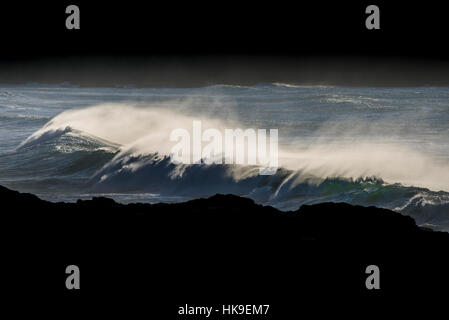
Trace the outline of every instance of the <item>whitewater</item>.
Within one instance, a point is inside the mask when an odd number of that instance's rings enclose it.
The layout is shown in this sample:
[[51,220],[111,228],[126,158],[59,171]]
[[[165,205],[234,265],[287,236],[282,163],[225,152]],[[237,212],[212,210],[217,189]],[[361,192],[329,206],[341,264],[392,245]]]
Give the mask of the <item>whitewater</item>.
[[[383,88],[315,86],[297,86],[292,84],[270,83],[251,86],[218,85],[200,88],[84,88],[35,84],[18,86],[0,85],[0,184],[19,191],[34,193],[43,198],[54,201],[74,201],[99,195],[111,197],[120,202],[174,202],[221,193],[231,193],[252,198],[259,203],[271,205],[283,210],[297,209],[300,205],[329,201],[383,207],[413,216],[419,225],[449,232],[449,87]],[[225,129],[230,128],[279,129],[279,168],[275,175],[261,176],[258,166],[214,164],[173,164],[169,157],[171,144],[168,139],[171,131],[177,128],[191,129],[194,120],[200,120],[205,128]]]

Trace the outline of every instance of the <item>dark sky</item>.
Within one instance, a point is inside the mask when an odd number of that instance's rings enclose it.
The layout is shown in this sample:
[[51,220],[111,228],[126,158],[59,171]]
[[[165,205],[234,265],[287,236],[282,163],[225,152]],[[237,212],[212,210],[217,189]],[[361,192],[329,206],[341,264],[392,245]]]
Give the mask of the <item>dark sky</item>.
[[[418,4],[405,1],[314,1],[308,4],[301,1],[275,1],[269,4],[258,1],[185,1],[181,3],[167,1],[161,2],[129,0],[115,4],[111,1],[62,1],[56,4],[39,0],[29,4],[15,2],[0,6],[0,25],[3,39],[0,54],[0,82],[20,82],[41,81],[50,82],[69,81],[85,85],[104,85],[119,84],[193,86],[220,82],[251,83],[255,82],[278,81],[359,85],[410,85],[449,84],[449,57],[447,12],[442,4],[433,0]],[[81,30],[67,30],[65,26],[65,7],[70,4],[77,4],[81,12]],[[381,30],[366,30],[365,25],[365,9],[371,3],[380,7]]]

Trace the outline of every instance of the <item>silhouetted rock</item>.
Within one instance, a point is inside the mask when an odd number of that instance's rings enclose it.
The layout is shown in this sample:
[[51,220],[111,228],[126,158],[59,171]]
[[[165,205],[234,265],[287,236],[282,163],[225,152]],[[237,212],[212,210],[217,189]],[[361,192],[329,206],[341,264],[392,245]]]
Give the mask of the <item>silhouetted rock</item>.
[[[373,263],[381,268],[381,294],[393,301],[398,296],[410,298],[437,291],[449,285],[448,264],[445,255],[448,246],[449,234],[424,230],[417,226],[412,218],[385,209],[355,206],[343,203],[327,203],[303,206],[296,211],[282,212],[272,207],[255,204],[252,200],[232,195],[217,195],[207,198],[172,204],[120,204],[110,199],[102,197],[70,203],[54,203],[42,200],[33,195],[21,193],[0,187],[2,256],[8,268],[1,286],[17,290],[19,297],[25,290],[45,288],[48,295],[38,294],[46,301],[54,301],[61,291],[67,293],[64,286],[66,266],[74,264],[83,269],[81,296],[95,302],[100,292],[103,298],[121,304],[124,296],[143,297],[151,291],[156,296],[142,305],[154,300],[161,315],[169,309],[160,302],[222,300],[248,301],[248,296],[257,301],[268,301],[277,305],[276,312],[297,313],[297,303],[301,300],[301,313],[307,305],[315,313],[317,309],[309,304],[314,301],[321,306],[323,292],[333,299],[338,296],[346,303],[363,294],[370,296],[365,287],[365,268]],[[34,277],[30,283],[30,271]]]
[[253,200],[232,195],[216,195],[206,199],[197,199],[181,203],[165,204],[120,204],[109,198],[96,197],[91,200],[79,200],[75,203],[54,203],[42,200],[32,194],[19,193],[0,186],[0,198],[3,208],[10,208],[3,211],[3,220],[6,216],[12,222],[20,222],[20,228],[38,229],[46,235],[52,234],[67,237],[63,232],[71,230],[71,235],[89,236],[95,239],[100,235],[118,239],[126,233],[126,237],[136,237],[135,230],[139,232],[138,238],[151,238],[170,235],[177,236],[170,238],[186,241],[206,240],[214,242],[250,240],[270,243],[289,240],[315,239],[378,241],[392,239],[408,240],[449,239],[449,234],[419,228],[411,217],[382,208],[354,206],[344,203],[324,203],[313,205],[304,205],[296,211],[282,212],[272,207],[255,204]]

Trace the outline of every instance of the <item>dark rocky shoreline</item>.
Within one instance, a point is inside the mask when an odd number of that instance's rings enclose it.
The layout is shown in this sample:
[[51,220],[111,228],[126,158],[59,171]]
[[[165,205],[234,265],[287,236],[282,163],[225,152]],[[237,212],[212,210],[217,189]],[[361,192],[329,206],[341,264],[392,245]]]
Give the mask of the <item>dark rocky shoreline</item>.
[[[319,315],[327,309],[320,308],[324,300],[327,306],[341,306],[349,301],[386,306],[399,297],[408,305],[413,301],[421,303],[424,297],[439,297],[438,292],[449,286],[448,263],[445,257],[449,242],[449,234],[420,229],[411,218],[392,211],[371,207],[352,206],[344,203],[325,203],[302,207],[295,211],[282,212],[268,206],[257,205],[252,200],[232,195],[221,195],[174,204],[120,204],[108,198],[100,198],[72,203],[54,203],[42,200],[32,194],[20,193],[0,186],[2,255],[4,275],[2,284],[13,301],[25,301],[24,295],[30,295],[29,303],[41,306],[43,302],[57,301],[62,308],[89,307],[99,310],[132,306],[142,309],[150,305],[152,314],[162,317],[168,314],[176,315],[177,306],[194,301],[198,303],[269,303],[275,311],[274,319],[288,319],[290,315],[309,313]],[[74,264],[80,267],[81,273],[81,290],[69,291],[65,288],[65,267]],[[381,289],[374,292],[365,288],[366,267],[373,264],[379,266],[381,273]]]
[[[79,200],[75,203],[54,203],[42,200],[31,194],[16,192],[0,186],[0,202],[11,210],[5,210],[4,217],[22,222],[33,221],[33,225],[39,224],[50,226],[57,222],[81,230],[91,230],[96,225],[101,233],[107,231],[101,226],[135,225],[141,229],[144,225],[150,229],[157,227],[160,233],[164,228],[168,232],[176,230],[177,234],[184,234],[192,239],[201,235],[211,238],[227,238],[231,237],[250,238],[258,237],[260,241],[287,239],[344,240],[357,239],[371,241],[394,239],[417,239],[421,240],[438,239],[449,239],[449,234],[442,232],[433,232],[429,229],[418,227],[413,218],[385,209],[370,207],[355,206],[344,203],[324,203],[313,205],[304,205],[295,211],[283,212],[269,206],[258,205],[252,200],[232,195],[216,195],[206,199],[198,199],[181,203],[137,204],[120,204],[109,198],[96,197],[91,200]],[[51,227],[47,232],[58,232]]]

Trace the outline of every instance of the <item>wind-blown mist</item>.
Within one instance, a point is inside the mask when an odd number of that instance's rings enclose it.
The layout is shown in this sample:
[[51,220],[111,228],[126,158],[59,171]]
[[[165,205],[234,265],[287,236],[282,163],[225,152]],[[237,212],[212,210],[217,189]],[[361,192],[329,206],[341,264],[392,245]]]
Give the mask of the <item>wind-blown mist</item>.
[[[8,138],[1,138],[0,183],[21,190],[35,192],[49,199],[71,200],[96,194],[106,194],[120,201],[175,201],[220,193],[232,193],[250,197],[261,203],[271,204],[282,209],[296,209],[300,204],[327,201],[344,201],[357,204],[387,207],[414,216],[418,223],[444,229],[449,225],[449,123],[449,88],[403,88],[389,89],[325,87],[301,87],[284,84],[264,84],[250,87],[216,86],[197,89],[86,89],[72,88],[12,87],[0,89],[0,120],[6,128],[17,128],[8,132]],[[261,176],[257,167],[252,165],[198,164],[173,164],[169,157],[174,142],[169,141],[170,132],[178,127],[191,131],[193,120],[202,120],[203,129],[279,129],[279,169],[275,175]]]
[[[284,137],[296,139],[295,145],[285,145],[281,147],[279,164],[284,168],[306,172],[318,178],[339,177],[355,178],[364,177],[379,177],[389,182],[400,182],[406,185],[425,187],[435,190],[449,190],[449,163],[441,161],[410,146],[400,144],[400,136],[378,137],[372,124],[359,122],[354,124],[347,124],[349,131],[318,129],[314,132],[315,137],[311,140],[301,142],[300,137]],[[156,153],[160,156],[169,156],[173,143],[168,140],[173,129],[184,128],[191,132],[193,120],[201,120],[204,128],[215,128],[223,132],[227,128],[247,128],[237,121],[214,119],[202,114],[194,115],[195,99],[180,103],[176,101],[153,105],[149,104],[135,105],[129,103],[107,104],[65,111],[55,117],[20,144],[19,149],[42,143],[64,134],[75,136],[86,136],[113,146],[119,147],[119,151],[113,161],[131,156],[138,157]]]

